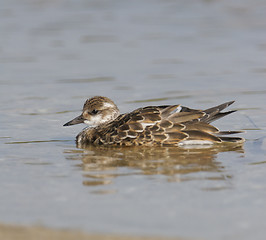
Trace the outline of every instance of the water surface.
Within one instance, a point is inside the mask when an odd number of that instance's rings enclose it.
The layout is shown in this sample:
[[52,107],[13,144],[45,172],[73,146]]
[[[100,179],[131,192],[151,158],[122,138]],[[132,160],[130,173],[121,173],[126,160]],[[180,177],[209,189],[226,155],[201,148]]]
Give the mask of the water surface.
[[[48,227],[78,229],[90,232],[188,237],[198,239],[264,239],[265,234],[266,164],[266,107],[266,53],[266,4],[261,0],[236,2],[228,1],[105,1],[34,1],[22,0],[16,1],[1,1],[0,16],[0,98],[1,102],[0,165],[0,222],[16,224],[41,224]],[[230,147],[203,149],[149,148],[107,148],[91,147],[87,149],[78,149],[75,145],[75,136],[84,126],[79,125],[63,129],[63,124],[79,114],[85,99],[95,95],[108,96],[116,102],[122,112],[127,112],[139,107],[149,105],[181,104],[193,108],[206,108],[231,100],[237,100],[230,108],[239,111],[217,122],[217,126],[224,130],[245,130],[246,143],[241,147]]]

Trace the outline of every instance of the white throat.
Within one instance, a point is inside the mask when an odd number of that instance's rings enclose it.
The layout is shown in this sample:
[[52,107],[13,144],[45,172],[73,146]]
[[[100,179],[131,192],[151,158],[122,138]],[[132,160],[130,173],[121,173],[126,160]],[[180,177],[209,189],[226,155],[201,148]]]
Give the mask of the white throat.
[[115,119],[117,117],[112,115],[107,115],[103,117],[102,116],[101,114],[98,115],[93,116],[89,119],[91,120],[85,120],[84,123],[88,125],[88,126],[94,128],[92,127],[96,127],[102,124],[106,123]]

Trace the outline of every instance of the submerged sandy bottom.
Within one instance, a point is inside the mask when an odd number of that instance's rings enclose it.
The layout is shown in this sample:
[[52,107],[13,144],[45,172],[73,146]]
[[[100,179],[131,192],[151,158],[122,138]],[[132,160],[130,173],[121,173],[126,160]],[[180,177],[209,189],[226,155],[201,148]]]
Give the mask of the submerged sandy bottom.
[[[266,233],[266,173],[266,80],[266,1],[258,0],[227,1],[186,0],[173,1],[157,0],[143,1],[99,0],[95,1],[79,0],[42,1],[15,0],[1,1],[0,14],[0,117],[0,223],[0,240],[13,239],[141,239],[132,236],[158,236],[213,240],[231,239],[236,240],[265,239]],[[227,110],[239,111],[212,123],[222,131],[233,130],[246,132],[235,136],[246,138],[243,146],[202,149],[150,148],[112,148],[92,147],[85,149],[76,149],[75,136],[86,126],[78,125],[66,128],[62,124],[79,115],[84,101],[96,95],[107,96],[116,103],[122,114],[148,105],[178,105],[199,109],[206,109],[224,102],[236,100]],[[97,236],[84,233],[100,233]]]
[[90,234],[79,231],[73,230],[62,230],[64,229],[59,230],[47,228],[39,226],[20,226],[14,225],[0,224],[0,239],[11,240],[16,239],[25,240],[48,240],[46,239],[53,240],[61,240],[59,239],[66,240],[77,240],[75,239],[84,240],[141,240],[159,240],[163,239],[167,240],[182,239],[180,238],[176,238],[154,237],[128,236],[120,235],[116,235]]

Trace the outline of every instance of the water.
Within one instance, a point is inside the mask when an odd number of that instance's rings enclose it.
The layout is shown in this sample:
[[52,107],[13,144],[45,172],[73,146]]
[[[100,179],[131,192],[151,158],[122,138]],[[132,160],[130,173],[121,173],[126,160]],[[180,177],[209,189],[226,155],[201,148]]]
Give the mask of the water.
[[[0,221],[5,223],[22,224],[40,224],[51,227],[79,229],[90,232],[118,233],[122,234],[176,236],[205,239],[264,239],[265,234],[266,164],[266,125],[265,120],[266,68],[266,19],[265,15],[266,5],[264,1],[137,1],[15,1],[1,1],[0,16],[0,98],[1,102],[0,165]],[[92,147],[85,150],[75,148],[74,138],[83,126],[79,125],[63,129],[63,124],[79,114],[85,99],[95,95],[108,96],[116,102],[123,113],[145,105],[181,104],[193,108],[206,108],[226,101],[237,100],[231,108],[240,111],[216,122],[220,129],[246,130],[244,147],[194,150],[177,150],[173,148],[155,148],[105,149]]]

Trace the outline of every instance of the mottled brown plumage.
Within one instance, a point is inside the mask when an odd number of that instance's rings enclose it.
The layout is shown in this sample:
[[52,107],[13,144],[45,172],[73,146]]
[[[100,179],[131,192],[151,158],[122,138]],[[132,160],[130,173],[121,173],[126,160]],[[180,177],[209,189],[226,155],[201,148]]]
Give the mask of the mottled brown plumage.
[[244,138],[234,137],[225,137],[222,135],[238,133],[241,131],[220,131],[209,123],[235,111],[220,112],[234,102],[232,101],[204,110],[198,110],[192,109],[178,105],[151,106],[140,108],[126,114],[119,114],[119,110],[112,100],[105,97],[96,96],[86,101],[84,105],[82,114],[64,125],[65,126],[81,123],[85,123],[90,126],[86,128],[77,135],[76,140],[78,147],[85,147],[90,144],[103,145],[123,145],[127,146],[134,145],[171,145],[180,146],[210,144],[219,144],[224,142],[231,143],[240,143],[244,142]]

